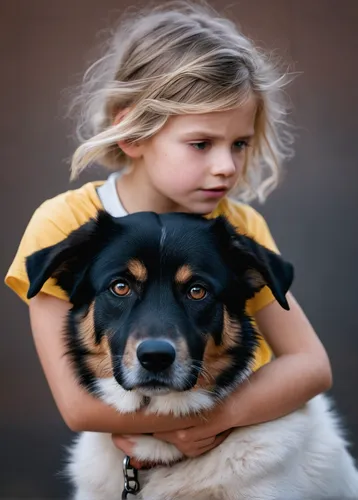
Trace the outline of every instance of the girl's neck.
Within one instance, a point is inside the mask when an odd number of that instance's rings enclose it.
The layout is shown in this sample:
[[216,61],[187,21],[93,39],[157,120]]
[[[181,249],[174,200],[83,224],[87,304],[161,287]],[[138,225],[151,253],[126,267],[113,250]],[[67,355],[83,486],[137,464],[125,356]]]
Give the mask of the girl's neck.
[[116,189],[121,202],[124,208],[129,214],[132,213],[144,211],[151,211],[159,213],[180,211],[184,210],[174,202],[164,196],[159,192],[155,188],[147,177],[144,169],[138,168],[133,168],[119,176],[116,181]]

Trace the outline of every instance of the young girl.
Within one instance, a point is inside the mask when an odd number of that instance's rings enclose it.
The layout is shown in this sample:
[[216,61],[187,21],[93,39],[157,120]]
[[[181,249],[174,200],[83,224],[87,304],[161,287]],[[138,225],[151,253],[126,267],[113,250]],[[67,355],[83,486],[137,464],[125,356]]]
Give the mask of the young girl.
[[[115,216],[141,211],[185,211],[212,217],[223,214],[235,225],[265,246],[278,251],[262,216],[243,201],[262,199],[277,185],[282,162],[289,153],[285,111],[281,93],[286,80],[285,75],[279,75],[267,57],[251,44],[230,21],[220,18],[211,9],[180,3],[158,8],[127,18],[115,33],[105,56],[90,68],[84,81],[80,130],[87,126],[89,133],[73,155],[72,174],[73,178],[94,161],[116,170],[105,182],[91,182],[78,189],[68,191],[44,202],[35,212],[25,232],[14,260],[6,276],[6,283],[26,302],[28,282],[24,264],[25,257],[40,248],[56,243],[103,208]],[[62,291],[50,279],[37,297],[29,301],[30,318],[36,348],[55,401],[65,422],[73,431],[95,431],[112,433],[114,444],[130,455],[132,433],[154,433],[159,438],[175,444],[186,456],[197,456],[217,446],[234,427],[255,424],[280,417],[298,408],[314,396],[331,388],[330,365],[325,351],[306,317],[292,295],[288,296],[290,311],[283,311],[266,287],[250,301],[247,307],[262,335],[256,355],[255,374],[222,405],[202,416],[183,419],[167,416],[149,416],[140,411],[134,415],[122,415],[87,393],[80,387],[64,353],[62,334],[65,316],[70,306]],[[232,201],[235,194],[241,201]]]

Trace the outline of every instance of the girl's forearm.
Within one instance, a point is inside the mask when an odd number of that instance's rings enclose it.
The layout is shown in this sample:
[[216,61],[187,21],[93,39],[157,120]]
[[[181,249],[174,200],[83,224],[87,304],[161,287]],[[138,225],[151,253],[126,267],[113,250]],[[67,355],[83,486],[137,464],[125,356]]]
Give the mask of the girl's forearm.
[[280,356],[254,373],[230,399],[230,413],[235,426],[244,426],[256,424],[276,419],[291,413],[305,404],[308,400],[330,388],[331,384],[331,376],[329,364],[324,359],[320,361],[305,353]]
[[[121,414],[116,410],[86,393],[83,393],[77,401],[75,406],[76,410],[70,409],[62,414],[67,424],[73,431],[78,432],[86,431],[95,432],[101,432],[117,434],[135,434],[160,432],[177,430],[196,425],[201,421],[200,417],[177,418],[170,415],[162,415],[146,414],[144,409],[132,414]],[[65,414],[69,416],[66,420]]]

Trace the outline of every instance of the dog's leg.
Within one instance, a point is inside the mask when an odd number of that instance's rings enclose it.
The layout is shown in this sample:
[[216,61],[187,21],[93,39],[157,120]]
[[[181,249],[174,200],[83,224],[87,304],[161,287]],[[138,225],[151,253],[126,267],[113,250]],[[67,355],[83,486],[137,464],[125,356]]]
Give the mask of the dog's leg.
[[143,435],[135,439],[135,444],[133,450],[133,455],[137,460],[146,461],[157,463],[170,464],[177,461],[183,457],[182,453],[173,445],[159,440],[152,437]]

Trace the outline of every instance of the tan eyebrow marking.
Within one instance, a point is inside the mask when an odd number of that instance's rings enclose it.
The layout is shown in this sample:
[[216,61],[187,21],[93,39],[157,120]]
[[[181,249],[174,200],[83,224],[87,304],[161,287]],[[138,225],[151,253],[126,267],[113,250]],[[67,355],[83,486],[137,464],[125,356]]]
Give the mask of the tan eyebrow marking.
[[190,280],[192,278],[193,274],[192,270],[191,270],[190,266],[186,265],[182,265],[177,271],[175,277],[175,281],[179,284],[183,284]]
[[148,275],[147,270],[143,263],[141,262],[137,259],[133,259],[128,262],[128,269],[135,279],[142,282],[146,281]]

